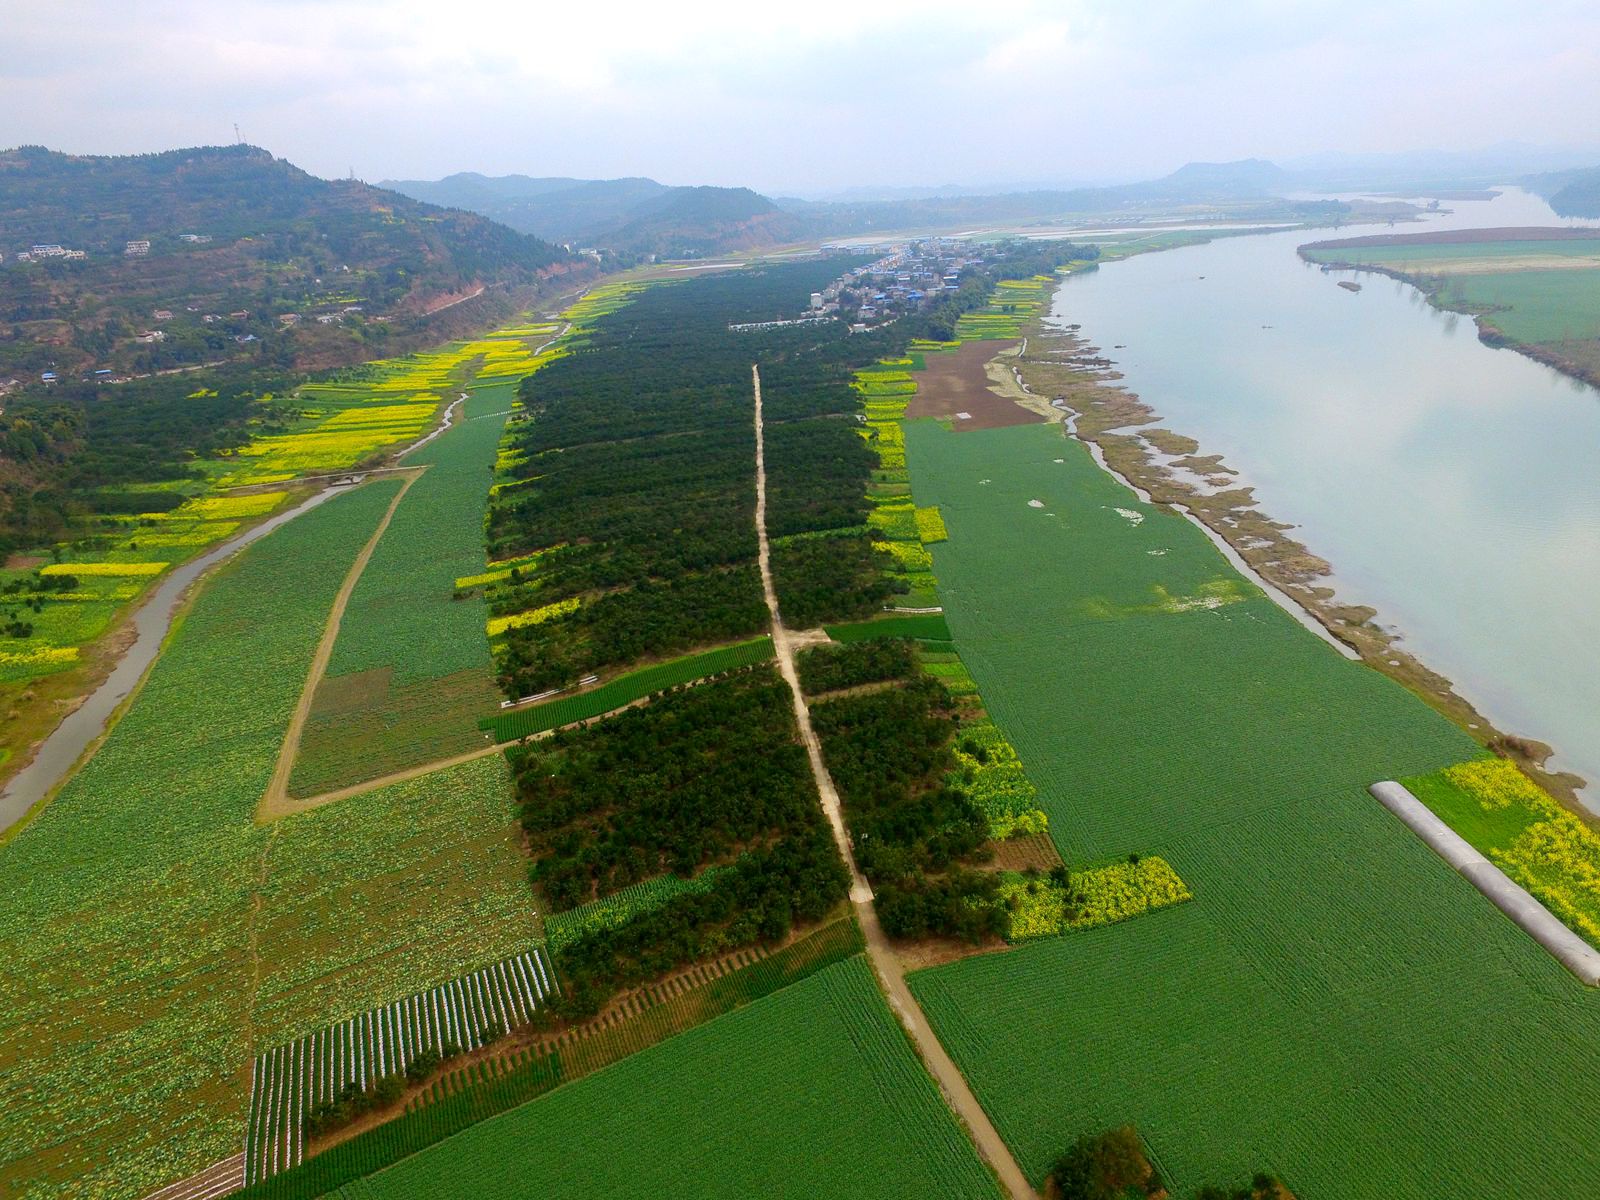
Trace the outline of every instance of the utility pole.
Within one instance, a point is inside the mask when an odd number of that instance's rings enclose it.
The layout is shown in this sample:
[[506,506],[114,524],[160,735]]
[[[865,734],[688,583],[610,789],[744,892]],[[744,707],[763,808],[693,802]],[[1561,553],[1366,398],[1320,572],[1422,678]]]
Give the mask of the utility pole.
[[242,138],[237,121],[233,125],[235,133],[235,144],[242,144]]

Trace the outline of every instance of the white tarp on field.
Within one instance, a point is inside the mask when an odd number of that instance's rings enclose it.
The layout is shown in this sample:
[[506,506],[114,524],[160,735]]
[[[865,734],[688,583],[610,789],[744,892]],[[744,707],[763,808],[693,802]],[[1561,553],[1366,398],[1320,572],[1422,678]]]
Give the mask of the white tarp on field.
[[1600,987],[1600,952],[1561,922],[1538,901],[1456,833],[1400,783],[1387,781],[1373,784],[1369,791],[1441,856],[1584,983]]

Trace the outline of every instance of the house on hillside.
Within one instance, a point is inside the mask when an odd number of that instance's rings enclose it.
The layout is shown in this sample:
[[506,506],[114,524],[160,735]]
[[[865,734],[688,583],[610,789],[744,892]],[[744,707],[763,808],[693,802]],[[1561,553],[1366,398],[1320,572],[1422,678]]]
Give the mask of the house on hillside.
[[146,256],[150,253],[151,245],[150,240],[130,240],[125,243],[124,255],[128,257],[137,257]]

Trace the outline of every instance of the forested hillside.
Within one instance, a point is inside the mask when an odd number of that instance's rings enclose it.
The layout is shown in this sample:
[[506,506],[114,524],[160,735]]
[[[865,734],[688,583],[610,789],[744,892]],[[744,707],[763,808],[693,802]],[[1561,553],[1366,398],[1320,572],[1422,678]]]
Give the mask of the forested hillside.
[[26,382],[102,371],[118,377],[230,359],[279,366],[329,366],[372,358],[489,324],[550,278],[590,269],[556,247],[469,212],[440,209],[351,180],[320,180],[256,147],[237,145],[122,157],[75,156],[27,146],[0,154],[0,371]]

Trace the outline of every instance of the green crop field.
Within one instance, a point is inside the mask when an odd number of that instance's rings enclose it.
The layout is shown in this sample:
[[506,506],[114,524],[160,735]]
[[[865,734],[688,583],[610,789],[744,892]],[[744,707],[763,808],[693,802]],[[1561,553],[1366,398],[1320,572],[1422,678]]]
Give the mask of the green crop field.
[[601,715],[661,691],[773,659],[771,638],[764,636],[748,641],[693,654],[621,675],[588,691],[479,720],[479,728],[491,732],[497,741],[510,741]]
[[632,1056],[599,1073],[461,1133],[339,1193],[346,1200],[470,1194],[485,1200],[536,1193],[573,1199],[638,1193],[740,1198],[756,1196],[943,1197],[995,1197],[997,1187],[944,1105],[891,1015],[863,959],[855,958],[836,965],[761,1001]]
[[269,1043],[497,957],[534,933],[503,766],[496,759],[260,827],[253,823],[334,592],[398,485],[380,481],[318,508],[256,544],[202,592],[143,689],[104,745],[39,816],[0,852],[0,1192],[31,1197],[62,1194],[133,1197],[241,1150],[252,1041]]
[[333,1019],[446,980],[484,963],[526,948],[540,933],[519,841],[509,771],[503,758],[495,754],[279,820],[270,852],[259,935],[263,961],[254,1017],[260,1038],[280,1041],[296,1037]]
[[1488,274],[1454,276],[1447,280],[1439,300],[1447,306],[1461,305],[1472,311],[1487,312],[1487,320],[1514,342],[1551,343],[1600,337],[1600,270],[1520,270]]
[[79,1188],[122,1182],[111,1195],[137,1195],[171,1176],[232,1154],[244,1097],[238,1070],[245,1059],[247,915],[262,842],[251,821],[338,579],[393,495],[395,484],[377,484],[325,505],[258,544],[202,595],[133,706],[102,748],[28,828],[0,852],[0,1072],[7,1080],[0,1136],[0,1183],[8,1191],[31,1179],[44,1196],[51,1181],[80,1176]]
[[889,616],[861,622],[825,627],[829,637],[838,642],[851,642],[885,637],[908,638],[929,641],[949,641],[950,632],[942,613]]
[[641,913],[658,909],[679,896],[707,891],[728,868],[711,866],[690,879],[672,873],[661,875],[626,887],[593,901],[546,917],[544,922],[547,945],[552,953],[558,955],[563,948],[591,930],[617,928]]
[[1600,996],[1583,987],[1364,792],[1370,782],[1428,772],[1479,753],[1466,736],[1387,678],[1341,657],[1237,576],[1196,527],[1137,501],[1051,425],[951,435],[929,421],[906,428],[917,504],[939,503],[951,536],[933,549],[951,630],[995,720],[1025,761],[1064,857],[1073,863],[1137,852],[1164,857],[1193,892],[1193,901],[1131,921],[921,972],[911,978],[932,1022],[1034,1180],[1077,1135],[1132,1121],[1181,1195],[1202,1183],[1273,1169],[1301,1195],[1378,1200],[1559,1195],[1600,1167],[1587,1114],[1600,1102]]
[[455,579],[483,570],[483,515],[488,498],[489,472],[515,392],[514,382],[472,390],[454,427],[406,459],[406,465],[427,467],[401,502],[352,593],[302,741],[290,786],[293,795],[309,796],[470,750],[483,743],[474,721],[498,696],[485,628],[487,612],[481,593],[456,599]]

